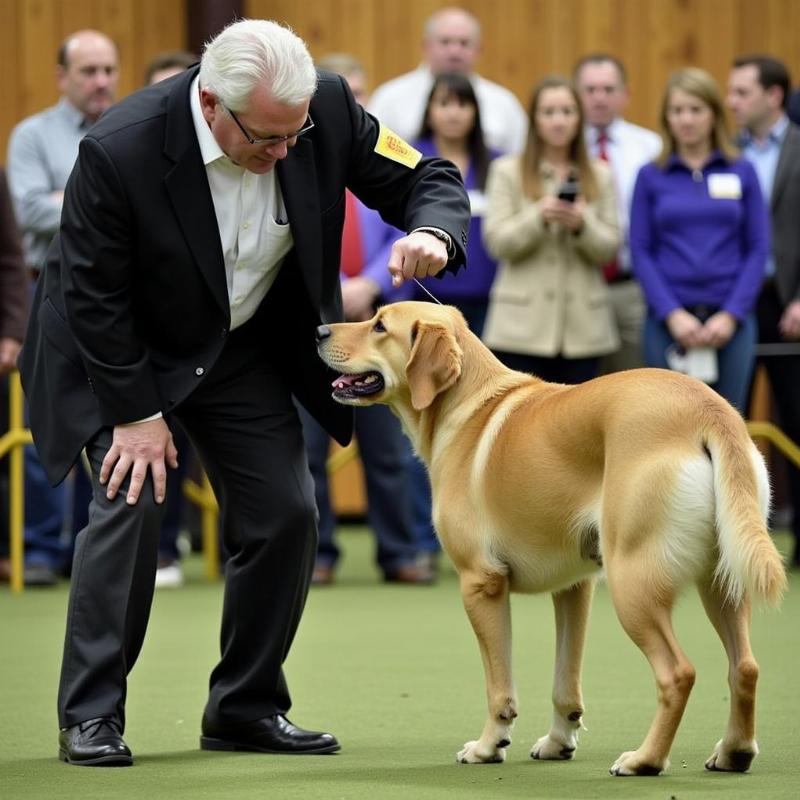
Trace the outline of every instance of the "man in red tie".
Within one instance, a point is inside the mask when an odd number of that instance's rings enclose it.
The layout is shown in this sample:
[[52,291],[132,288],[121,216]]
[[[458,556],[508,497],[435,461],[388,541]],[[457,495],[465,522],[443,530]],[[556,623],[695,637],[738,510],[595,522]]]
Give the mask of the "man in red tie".
[[631,264],[628,243],[628,220],[633,189],[639,169],[658,155],[662,145],[660,137],[654,132],[626,121],[621,115],[629,99],[626,71],[623,64],[614,56],[602,52],[581,57],[574,70],[574,80],[580,96],[586,121],[586,142],[592,155],[609,163],[614,177],[618,202],[618,216],[623,243],[616,257],[603,267],[621,340],[620,349],[603,359],[600,372],[607,373],[643,366],[640,339],[645,310],[641,289],[634,278],[635,266]]

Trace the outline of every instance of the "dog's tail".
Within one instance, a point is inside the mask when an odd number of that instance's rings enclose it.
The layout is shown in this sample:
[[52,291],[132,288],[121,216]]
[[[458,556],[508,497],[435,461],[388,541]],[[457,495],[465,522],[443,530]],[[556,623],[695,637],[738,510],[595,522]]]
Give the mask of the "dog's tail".
[[716,523],[719,557],[714,577],[732,604],[739,604],[745,592],[776,607],[787,587],[786,575],[782,559],[769,534],[766,521],[769,508],[769,478],[763,459],[750,438],[743,420],[727,406],[715,403],[710,412],[709,423],[706,428],[705,443],[712,459],[716,505]]

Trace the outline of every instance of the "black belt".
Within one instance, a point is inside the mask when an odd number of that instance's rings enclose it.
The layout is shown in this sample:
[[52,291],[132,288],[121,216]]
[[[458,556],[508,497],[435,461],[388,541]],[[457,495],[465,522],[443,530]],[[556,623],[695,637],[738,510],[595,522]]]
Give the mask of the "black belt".
[[608,285],[613,285],[631,281],[635,280],[633,276],[630,272],[619,272],[611,278],[606,278]]

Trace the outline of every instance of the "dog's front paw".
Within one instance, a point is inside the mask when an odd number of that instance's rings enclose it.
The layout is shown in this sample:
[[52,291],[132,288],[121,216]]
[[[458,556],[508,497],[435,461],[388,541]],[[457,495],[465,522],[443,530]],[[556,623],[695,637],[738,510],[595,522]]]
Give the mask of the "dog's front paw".
[[758,752],[758,747],[756,741],[752,740],[734,747],[726,746],[724,740],[720,740],[709,758],[705,762],[706,769],[714,771],[728,771],[743,772],[747,771]]
[[648,761],[641,756],[638,751],[629,751],[621,754],[610,768],[609,773],[615,776],[651,776],[658,775],[670,765],[668,759],[664,759],[663,764],[655,763]]
[[576,747],[576,742],[566,743],[558,741],[549,734],[536,741],[530,753],[532,759],[551,760],[568,760],[573,758]]
[[504,746],[484,747],[479,740],[465,743],[464,747],[457,755],[457,762],[466,764],[489,763],[500,763],[505,762],[507,741],[506,740]]

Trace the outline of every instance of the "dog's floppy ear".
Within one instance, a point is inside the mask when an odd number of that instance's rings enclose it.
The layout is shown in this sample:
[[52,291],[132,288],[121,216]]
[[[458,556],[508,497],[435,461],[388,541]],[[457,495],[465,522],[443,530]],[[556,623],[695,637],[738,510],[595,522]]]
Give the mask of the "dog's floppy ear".
[[407,381],[411,394],[412,405],[415,410],[421,410],[429,406],[438,394],[452,386],[460,376],[462,351],[453,334],[443,324],[417,321],[412,330],[413,343],[409,360],[406,366]]

